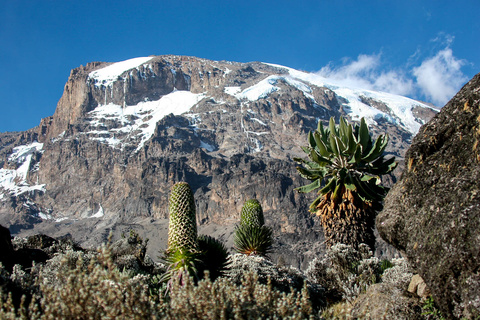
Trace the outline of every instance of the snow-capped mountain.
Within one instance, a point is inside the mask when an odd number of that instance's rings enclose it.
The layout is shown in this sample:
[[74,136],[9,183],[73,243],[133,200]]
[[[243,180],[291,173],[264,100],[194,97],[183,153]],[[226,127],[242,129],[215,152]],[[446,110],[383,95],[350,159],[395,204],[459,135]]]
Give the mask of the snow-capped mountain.
[[[180,68],[179,73],[183,78],[179,89],[174,85],[171,91],[162,95],[156,95],[159,99],[152,100],[148,93],[133,103],[128,103],[128,96],[137,81],[148,82],[148,78],[157,78],[157,72],[152,68],[158,64],[156,57],[143,57],[115,63],[88,73],[87,83],[99,97],[96,97],[96,106],[84,115],[90,122],[90,131],[83,132],[91,138],[118,148],[135,145],[138,152],[152,136],[157,122],[170,113],[176,115],[185,114],[197,120],[195,113],[189,111],[202,100],[218,98],[218,90],[214,91],[207,87],[204,92],[192,92],[188,86],[191,76]],[[419,114],[426,110],[429,116],[432,114],[432,108],[422,103],[403,97],[390,94],[340,86],[334,81],[312,74],[273,64],[256,64],[260,68],[255,76],[258,80],[249,85],[244,81],[239,85],[229,86],[229,74],[233,71],[227,67],[236,65],[228,62],[223,68],[218,62],[215,68],[213,60],[209,65],[224,77],[224,83],[219,82],[215,89],[223,87],[223,92],[240,102],[241,107],[257,101],[266,100],[275,94],[281,96],[293,89],[311,101],[321,117],[325,102],[323,98],[316,100],[313,91],[321,88],[324,93],[336,95],[338,107],[354,121],[364,116],[370,126],[384,121],[401,128],[411,134],[416,134],[426,119]],[[178,66],[171,60],[170,75],[161,74],[167,81],[172,81],[176,84]],[[199,70],[197,75],[200,81],[208,83],[211,77],[218,78],[209,71],[204,72]],[[217,104],[228,103],[220,98]],[[282,85],[288,87],[282,91]],[[262,121],[253,117],[262,124]],[[239,112],[244,112],[243,107]]]
[[280,254],[292,255],[291,261],[299,264],[305,258],[293,253],[296,240],[319,242],[320,229],[306,211],[311,197],[295,193],[292,189],[302,184],[291,158],[301,154],[300,146],[305,145],[307,131],[315,128],[318,121],[342,115],[352,122],[365,117],[374,134],[388,132],[391,140],[388,151],[401,159],[412,138],[437,111],[432,107],[408,98],[385,93],[346,87],[318,75],[272,64],[216,61],[180,56],[150,56],[114,63],[92,63],[72,70],[54,115],[44,119],[38,127],[22,133],[0,136],[0,154],[3,158],[0,171],[0,202],[5,223],[20,229],[26,226],[25,216],[31,226],[39,222],[63,225],[62,230],[75,223],[90,223],[89,234],[78,235],[85,240],[110,228],[142,218],[158,220],[167,218],[168,189],[174,183],[183,179],[190,183],[195,193],[200,223],[207,228],[212,225],[230,227],[236,222],[243,202],[254,196],[260,201],[278,239]]

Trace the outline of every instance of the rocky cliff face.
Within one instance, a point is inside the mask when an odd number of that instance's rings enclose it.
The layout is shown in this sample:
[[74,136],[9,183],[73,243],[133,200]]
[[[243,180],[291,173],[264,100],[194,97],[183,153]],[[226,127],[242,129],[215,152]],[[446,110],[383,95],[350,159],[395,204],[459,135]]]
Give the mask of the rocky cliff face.
[[[416,101],[383,93],[340,87],[321,77],[280,66],[257,63],[239,63],[175,56],[151,56],[112,64],[95,62],[73,70],[53,116],[42,120],[38,127],[23,133],[1,135],[0,155],[3,167],[0,172],[0,182],[2,187],[0,219],[14,232],[48,225],[47,232],[60,233],[70,232],[79,240],[103,239],[108,231],[134,224],[146,230],[167,218],[167,193],[173,183],[184,180],[190,183],[195,193],[200,223],[206,232],[217,232],[227,241],[245,200],[255,197],[262,203],[267,223],[274,227],[277,245],[275,257],[298,266],[323,249],[321,228],[306,210],[314,195],[298,195],[293,189],[302,184],[291,157],[301,155],[300,146],[305,145],[307,131],[315,128],[318,121],[342,115],[353,122],[364,115],[374,134],[388,132],[391,140],[388,151],[401,159],[414,134],[437,111]],[[154,237],[164,239],[164,230],[155,230]],[[390,183],[396,178],[392,177],[385,182]]]
[[377,217],[377,226],[383,238],[405,253],[409,260],[417,269],[431,290],[435,300],[448,318],[463,318],[474,319],[480,317],[480,192],[480,144],[480,74],[477,74],[442,110],[439,114],[420,130],[406,156],[407,167],[400,181],[395,185],[386,198],[384,211]]

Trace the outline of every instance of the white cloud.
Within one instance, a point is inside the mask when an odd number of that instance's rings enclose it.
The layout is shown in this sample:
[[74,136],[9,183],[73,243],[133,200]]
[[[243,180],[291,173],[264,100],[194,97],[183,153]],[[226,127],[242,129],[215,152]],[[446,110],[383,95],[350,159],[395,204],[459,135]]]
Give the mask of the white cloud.
[[[450,46],[454,37],[442,35],[445,40],[441,49],[433,56],[425,58],[418,64],[412,65],[411,61],[407,61],[403,67],[389,70],[385,67],[380,54],[367,55],[363,54],[359,55],[356,60],[345,58],[341,66],[336,67],[331,63],[324,67],[318,72],[321,76],[333,80],[340,85],[387,92],[428,101],[440,107],[450,100],[468,79],[461,70],[467,61],[456,58]],[[414,55],[417,59],[421,52],[417,51]],[[432,42],[440,42],[437,38]]]
[[413,92],[414,88],[414,84],[412,80],[408,79],[404,72],[398,71],[389,71],[387,72],[382,72],[375,81],[375,87],[382,91],[384,91],[400,95],[409,95]]
[[420,66],[413,68],[412,72],[416,79],[417,85],[425,97],[432,100],[430,101],[439,106],[443,106],[447,101],[453,97],[460,88],[468,79],[461,71],[461,67],[465,65],[465,61],[455,58],[451,48],[447,47],[439,52],[434,56],[423,61]]
[[366,89],[382,91],[403,95],[411,94],[413,90],[413,84],[412,80],[407,78],[402,70],[397,70],[381,71],[377,70],[381,67],[381,54],[367,55],[362,54],[358,56],[357,60],[352,61],[348,59],[344,59],[343,65],[337,68],[333,68],[331,64],[324,67],[318,72],[323,77],[335,80],[339,84],[352,87],[357,87]]
[[378,61],[378,56],[374,55],[359,55],[356,61],[351,61],[348,59],[344,59],[342,67],[332,68],[331,64],[324,67],[318,72],[321,76],[335,80],[341,84],[348,86],[366,88],[370,88],[373,86],[369,80],[369,74],[377,67]]

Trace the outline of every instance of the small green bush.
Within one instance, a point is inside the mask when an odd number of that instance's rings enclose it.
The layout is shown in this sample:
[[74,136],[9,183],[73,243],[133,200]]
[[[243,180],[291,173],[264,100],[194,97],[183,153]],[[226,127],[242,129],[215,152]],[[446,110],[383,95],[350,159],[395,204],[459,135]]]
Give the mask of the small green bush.
[[245,202],[241,210],[241,214],[240,225],[236,227],[234,235],[234,251],[247,255],[254,255],[265,256],[271,252],[273,241],[273,230],[269,227],[264,225],[265,220],[264,217],[263,210],[258,200],[255,199],[251,199]]
[[228,263],[228,251],[224,244],[219,240],[212,237],[208,235],[199,235],[198,240],[200,255],[200,259],[202,263],[200,265],[199,276],[203,278],[204,272],[208,270],[211,281],[217,279],[224,271]]
[[421,314],[429,319],[434,320],[445,320],[445,319],[442,314],[437,308],[433,299],[430,295],[429,297],[428,297],[424,300],[422,309],[425,311]]
[[[0,319],[111,319],[115,318],[122,319],[143,319],[152,314],[154,305],[148,298],[144,276],[138,275],[131,279],[126,272],[119,271],[113,263],[108,247],[104,245],[96,256],[92,258],[86,267],[82,256],[78,256],[74,267],[72,263],[72,256],[64,256],[58,265],[58,269],[51,273],[40,271],[38,281],[40,292],[34,295],[28,308],[24,306],[16,309],[11,300],[4,295],[0,298],[1,302]],[[56,274],[56,281],[51,281],[50,274]]]

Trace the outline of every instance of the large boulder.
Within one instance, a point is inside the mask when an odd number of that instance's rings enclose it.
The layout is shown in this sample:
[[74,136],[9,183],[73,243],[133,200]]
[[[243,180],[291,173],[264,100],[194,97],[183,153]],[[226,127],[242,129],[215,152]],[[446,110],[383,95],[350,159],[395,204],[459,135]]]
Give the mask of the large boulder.
[[7,270],[11,270],[15,264],[19,264],[25,268],[31,267],[33,262],[45,262],[48,258],[47,254],[35,246],[41,245],[46,246],[46,241],[55,241],[55,239],[42,235],[31,237],[30,245],[35,247],[19,248],[15,249],[13,245],[9,229],[0,225],[0,262]]
[[405,157],[406,167],[401,179],[392,189],[385,200],[384,210],[377,216],[377,226],[381,236],[388,242],[404,253],[410,262],[425,281],[436,303],[447,318],[476,318],[480,316],[480,104],[480,74],[477,74],[432,120],[420,129]]
[[0,225],[0,263],[2,263],[4,267],[10,268],[13,266],[11,263],[14,252],[11,240],[11,235],[9,229],[4,227]]

